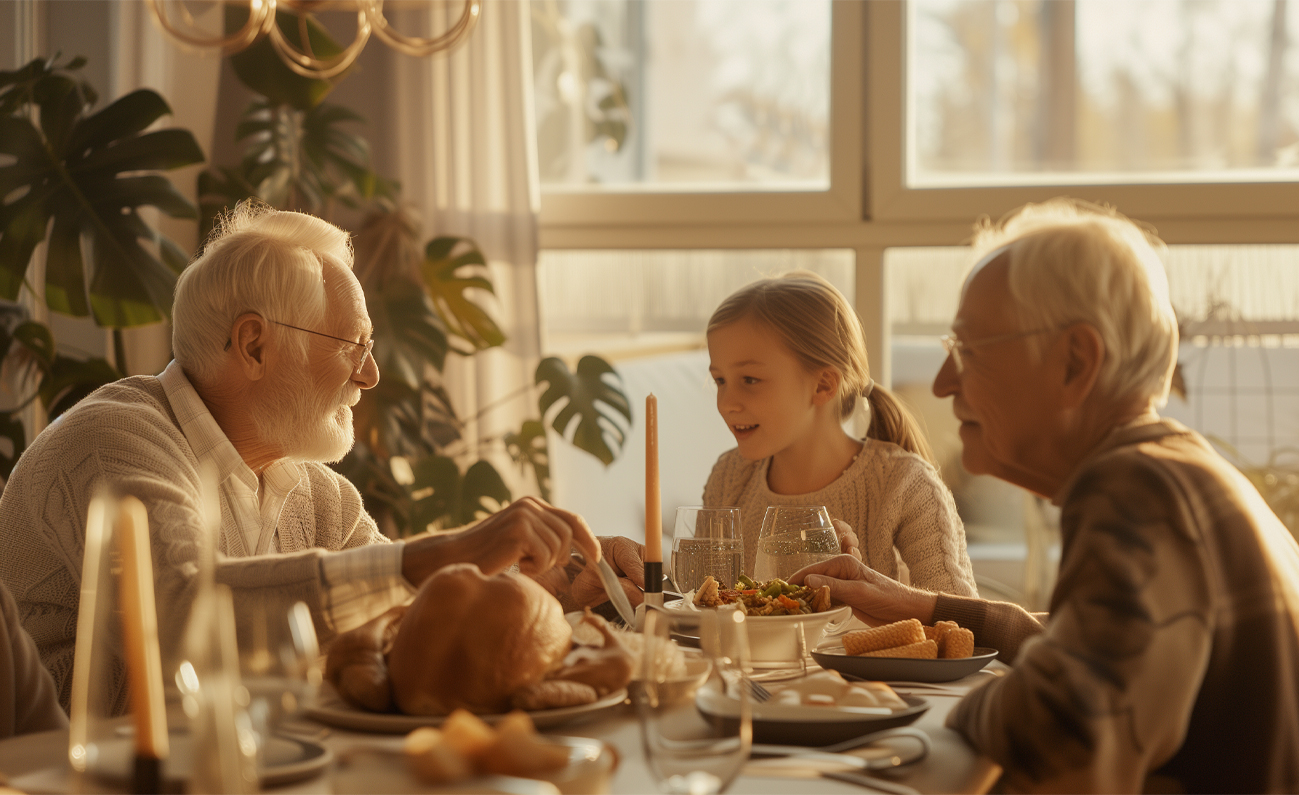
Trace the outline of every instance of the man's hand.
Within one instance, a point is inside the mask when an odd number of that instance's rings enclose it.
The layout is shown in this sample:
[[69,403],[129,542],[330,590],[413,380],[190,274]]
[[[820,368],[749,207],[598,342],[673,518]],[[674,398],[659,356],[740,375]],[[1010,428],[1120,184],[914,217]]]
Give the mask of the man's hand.
[[858,618],[873,626],[914,618],[925,624],[931,623],[937,600],[935,594],[904,585],[871,569],[858,559],[848,555],[840,555],[835,558],[805,567],[791,576],[788,581],[797,585],[805,584],[814,589],[829,585],[833,603],[850,605]]
[[[644,572],[644,546],[624,536],[597,538],[605,558],[619,577],[619,583],[633,606],[639,605],[643,600]],[[593,559],[589,557],[586,566],[573,582],[571,592],[573,601],[580,607],[593,606],[606,602],[608,598]]]
[[840,549],[841,553],[851,555],[860,561],[862,557],[857,536],[850,525],[842,520],[834,519],[832,521],[839,539]]
[[459,562],[475,563],[486,575],[496,574],[517,562],[522,574],[539,574],[566,563],[574,547],[589,561],[599,560],[601,546],[581,516],[555,507],[535,497],[525,496],[476,524],[455,532],[423,535],[407,541],[403,554],[403,576],[416,587],[443,566]]

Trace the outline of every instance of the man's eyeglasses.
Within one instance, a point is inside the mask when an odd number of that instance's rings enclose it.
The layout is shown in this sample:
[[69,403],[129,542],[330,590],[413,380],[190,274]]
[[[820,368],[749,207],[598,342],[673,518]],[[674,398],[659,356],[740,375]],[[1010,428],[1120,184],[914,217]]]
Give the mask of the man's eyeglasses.
[[356,376],[360,373],[372,351],[374,343],[373,337],[364,342],[357,342],[316,331],[276,321],[270,320],[274,324],[339,341],[354,346],[353,364],[354,368],[352,375]]
[[[272,320],[268,321],[274,324],[335,340],[354,346],[353,361],[354,368],[352,373],[353,377],[359,375],[364,366],[368,356],[372,353],[374,342],[373,338],[363,342],[357,342],[316,331]],[[228,340],[224,349],[228,350],[232,342]]]
[[1027,331],[1017,332],[966,342],[951,334],[939,338],[946,352],[953,360],[957,374],[963,373],[964,368],[963,351],[969,351],[975,348],[1044,333],[1058,331],[1058,328],[1045,328]]

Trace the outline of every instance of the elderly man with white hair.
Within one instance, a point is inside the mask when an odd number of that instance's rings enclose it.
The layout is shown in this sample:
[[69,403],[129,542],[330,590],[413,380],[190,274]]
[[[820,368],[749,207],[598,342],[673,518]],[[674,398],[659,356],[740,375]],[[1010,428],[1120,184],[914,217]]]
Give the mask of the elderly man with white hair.
[[831,590],[872,625],[915,617],[926,623],[950,619],[974,631],[976,645],[996,648],[1012,671],[971,692],[951,713],[948,723],[1005,768],[1003,786],[1010,791],[1137,792],[1146,789],[1216,792],[1299,792],[1299,546],[1247,480],[1194,432],[1155,413],[1167,399],[1179,335],[1155,238],[1115,212],[1064,199],[1026,207],[981,234],[975,244],[987,251],[966,281],[934,394],[953,397],[966,469],[1015,483],[1060,505],[1063,548],[1049,614],[1031,614],[1016,605],[921,591],[880,576],[846,555],[806,569],[791,579]]
[[[101,485],[141,499],[148,509],[159,611],[159,635],[165,646],[179,641],[196,583],[203,528],[202,472],[216,474],[221,518],[217,580],[231,586],[241,627],[256,613],[284,608],[300,599],[309,606],[323,640],[358,625],[408,597],[431,573],[448,564],[471,561],[489,575],[517,563],[525,573],[543,573],[568,562],[574,546],[591,562],[600,556],[600,546],[580,517],[526,497],[466,530],[389,543],[366,512],[357,488],[324,464],[340,460],[353,445],[352,405],[380,380],[363,292],[353,273],[348,234],[316,217],[245,204],[233,211],[178,280],[174,305],[173,362],[158,376],[136,376],[102,387],[49,425],[21,457],[0,499],[0,578],[16,597],[21,619],[53,676],[64,708],[68,705],[88,503]],[[126,708],[120,677],[115,708]]]

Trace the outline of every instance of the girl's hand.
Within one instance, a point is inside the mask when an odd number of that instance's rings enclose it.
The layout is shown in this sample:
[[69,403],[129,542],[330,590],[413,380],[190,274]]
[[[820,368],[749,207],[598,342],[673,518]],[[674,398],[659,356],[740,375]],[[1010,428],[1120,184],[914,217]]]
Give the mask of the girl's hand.
[[840,549],[841,554],[850,554],[858,560],[862,560],[862,557],[857,536],[850,525],[841,520],[833,519],[832,521],[839,539]]

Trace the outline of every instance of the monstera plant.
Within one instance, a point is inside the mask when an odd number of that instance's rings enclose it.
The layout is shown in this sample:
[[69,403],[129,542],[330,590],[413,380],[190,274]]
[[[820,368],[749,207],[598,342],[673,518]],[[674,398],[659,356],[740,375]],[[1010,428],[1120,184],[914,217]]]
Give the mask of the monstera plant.
[[[543,384],[537,419],[525,421],[519,431],[468,443],[464,429],[472,419],[459,416],[441,379],[448,356],[470,356],[505,343],[505,335],[479,301],[494,293],[483,253],[472,239],[443,235],[421,244],[417,225],[401,203],[399,185],[373,172],[368,142],[352,128],[363,120],[354,111],[323,101],[342,75],[330,81],[301,78],[283,66],[264,40],[231,59],[236,75],[259,96],[250,104],[235,132],[244,149],[239,164],[210,169],[199,180],[204,231],[221,211],[251,196],[279,208],[309,211],[333,221],[337,204],[366,211],[355,238],[355,272],[363,287],[374,328],[374,355],[382,375],[379,386],[364,393],[355,411],[357,445],[337,468],[358,486],[370,511],[390,533],[403,534],[465,524],[513,499],[503,477],[483,455],[502,448],[535,481],[543,497],[550,496],[545,417],[559,434],[609,464],[616,457],[631,421],[630,407],[611,366],[594,356],[585,357],[573,373],[559,359],[547,359],[537,368],[535,384],[505,399],[516,401]],[[312,51],[323,57],[340,49],[308,13],[299,17],[280,10],[276,21],[286,36],[306,36]],[[236,29],[243,20],[228,9],[227,28]]]
[[[0,300],[15,302],[24,288],[43,298],[50,310],[72,316],[91,316],[99,326],[116,330],[159,322],[169,316],[176,277],[189,259],[185,252],[141,218],[140,207],[152,207],[172,217],[196,218],[196,209],[159,172],[202,162],[204,157],[192,134],[182,129],[148,129],[171,109],[158,93],[138,89],[92,114],[97,97],[92,88],[73,74],[86,63],[81,57],[61,65],[57,57],[36,59],[16,71],[0,72]],[[0,330],[0,350],[29,377],[17,379],[26,391],[0,413],[0,435],[12,443],[10,455],[0,451],[0,473],[6,477],[25,446],[25,433],[13,413],[36,400],[47,411],[67,405],[120,374],[106,360],[77,358],[60,353],[48,328],[13,310]],[[44,241],[44,287],[39,292],[27,277],[35,250]],[[118,363],[123,361],[120,333],[115,335]],[[39,123],[32,123],[32,109],[38,110]]]

